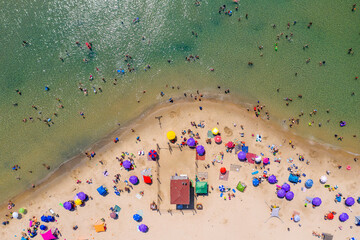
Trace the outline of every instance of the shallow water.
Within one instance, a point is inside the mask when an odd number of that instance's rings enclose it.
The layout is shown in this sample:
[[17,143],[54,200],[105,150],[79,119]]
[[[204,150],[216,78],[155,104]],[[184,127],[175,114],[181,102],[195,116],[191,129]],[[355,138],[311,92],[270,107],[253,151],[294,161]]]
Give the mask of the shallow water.
[[[97,0],[27,1],[1,1],[0,62],[3,70],[0,79],[2,87],[0,97],[0,162],[1,166],[0,193],[0,201],[20,192],[49,173],[41,164],[45,163],[54,168],[117,128],[159,101],[164,101],[173,96],[182,96],[184,92],[193,92],[197,89],[210,95],[218,94],[229,88],[233,101],[254,103],[258,100],[267,106],[274,120],[286,119],[290,116],[296,117],[301,111],[305,113],[296,129],[298,134],[318,139],[353,152],[359,152],[360,146],[358,138],[350,137],[354,134],[360,135],[360,82],[354,78],[360,75],[359,40],[360,11],[351,12],[352,1],[330,2],[325,0],[315,1],[240,1],[239,6],[229,1],[201,1],[200,6],[195,6],[193,1],[172,2],[162,1],[101,1]],[[115,73],[118,68],[127,68],[124,58],[127,53],[132,56],[131,65],[137,71],[123,75]],[[231,17],[217,12],[223,3],[234,12]],[[200,59],[192,62],[184,61],[190,54],[199,55]],[[78,88],[80,83],[90,91],[86,97]],[[294,98],[289,106],[285,106],[284,97]],[[341,119],[347,121],[347,126],[341,129],[338,124]],[[345,137],[341,143],[333,137],[335,133]],[[85,42],[93,43],[93,52],[86,49]],[[18,172],[10,169],[15,163],[22,167]],[[315,109],[319,110],[317,116],[310,117],[308,113]],[[23,124],[22,120],[30,116],[35,120]],[[51,119],[50,127],[38,119]],[[347,50],[352,47],[355,55],[348,55]],[[93,88],[102,88],[103,92],[94,93]],[[24,39],[30,44],[25,48],[21,44]],[[307,126],[310,120],[316,121],[312,127]],[[284,37],[293,33],[290,42]],[[326,61],[325,66],[319,66],[319,61]],[[167,94],[162,98],[159,94],[161,90]],[[279,40],[275,39],[279,33],[284,33]],[[79,112],[84,112],[86,118],[82,119]],[[143,71],[149,63],[152,69]],[[311,20],[313,24],[309,30],[307,26]],[[21,96],[16,93],[15,88],[22,92]],[[278,51],[273,50],[276,42],[278,46]],[[75,41],[80,41],[81,48],[76,45]],[[90,73],[95,79],[89,82]],[[251,67],[247,65],[249,61],[255,64]],[[309,44],[309,48],[303,49],[304,44]],[[265,46],[263,50],[257,49],[261,45]],[[46,85],[51,91],[44,91]],[[302,93],[302,100],[296,97]],[[320,121],[323,127],[316,127]],[[214,73],[208,70],[215,67]],[[115,77],[118,84],[113,85]],[[140,21],[133,22],[138,16]],[[197,38],[191,31],[198,33]],[[60,104],[55,98],[62,99]],[[310,63],[304,63],[310,57]],[[102,82],[103,77],[108,81]]]

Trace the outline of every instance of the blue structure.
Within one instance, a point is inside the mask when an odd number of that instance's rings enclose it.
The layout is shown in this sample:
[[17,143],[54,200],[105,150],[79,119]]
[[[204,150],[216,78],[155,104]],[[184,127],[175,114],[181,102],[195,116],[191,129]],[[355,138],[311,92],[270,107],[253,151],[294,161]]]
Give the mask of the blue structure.
[[290,173],[288,180],[290,182],[295,183],[295,184],[299,182],[299,177],[295,175],[291,174]]
[[248,153],[248,146],[243,145],[242,148],[241,152],[242,151],[246,153]]
[[97,188],[98,193],[103,196],[105,196],[107,193],[106,187],[105,189],[103,186],[99,186],[101,187]]

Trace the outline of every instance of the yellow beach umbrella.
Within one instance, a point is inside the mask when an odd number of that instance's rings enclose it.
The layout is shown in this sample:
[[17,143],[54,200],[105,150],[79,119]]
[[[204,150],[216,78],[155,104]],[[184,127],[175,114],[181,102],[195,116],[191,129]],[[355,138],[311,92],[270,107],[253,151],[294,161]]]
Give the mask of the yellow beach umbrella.
[[213,128],[212,131],[213,134],[215,135],[219,134],[219,132],[218,128]]
[[174,131],[171,131],[167,132],[167,137],[170,141],[175,139],[176,137],[176,135]]
[[76,199],[75,202],[76,206],[77,204],[78,206],[82,204],[82,201],[80,199]]

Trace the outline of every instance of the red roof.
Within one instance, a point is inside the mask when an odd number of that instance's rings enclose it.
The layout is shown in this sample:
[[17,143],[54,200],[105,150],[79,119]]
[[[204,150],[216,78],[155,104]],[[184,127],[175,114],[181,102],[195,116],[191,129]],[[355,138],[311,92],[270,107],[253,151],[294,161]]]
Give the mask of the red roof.
[[171,200],[170,203],[173,204],[178,204],[189,205],[190,203],[190,183],[189,179],[182,179],[178,180],[171,180],[170,185],[170,196]]

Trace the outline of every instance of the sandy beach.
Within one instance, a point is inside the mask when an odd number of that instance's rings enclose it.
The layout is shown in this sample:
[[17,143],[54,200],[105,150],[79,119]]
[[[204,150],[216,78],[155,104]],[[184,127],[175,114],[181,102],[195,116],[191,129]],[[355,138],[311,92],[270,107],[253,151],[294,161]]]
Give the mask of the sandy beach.
[[[89,153],[94,151],[96,155],[90,159],[84,155],[67,163],[45,182],[12,200],[15,205],[10,211],[3,205],[1,211],[1,221],[9,221],[8,225],[1,225],[0,239],[21,239],[21,233],[26,231],[29,226],[29,221],[34,215],[40,221],[41,215],[50,215],[49,208],[59,215],[54,222],[46,223],[40,222],[50,228],[57,228],[61,234],[58,239],[68,240],[85,239],[216,239],[231,239],[235,237],[243,239],[318,239],[314,234],[330,233],[337,239],[347,239],[360,236],[360,227],[355,225],[355,216],[360,216],[360,205],[356,201],[360,194],[357,184],[360,172],[354,155],[300,138],[290,131],[274,125],[267,121],[265,114],[266,108],[261,110],[259,118],[255,116],[253,109],[248,110],[230,102],[210,100],[192,101],[183,100],[159,105],[147,112],[147,114],[125,127],[120,134],[109,137],[104,144],[98,144],[96,148],[89,149]],[[194,185],[197,177],[209,184],[209,195],[193,197],[193,204],[203,204],[203,210],[192,209],[176,210],[176,205],[170,203],[170,178],[176,174],[186,174]],[[245,142],[249,152],[270,160],[270,164],[262,168],[263,164],[255,164],[239,161],[235,150],[227,153],[225,144],[230,141],[237,143]],[[196,150],[186,146],[180,147],[183,137],[189,138],[189,131],[200,137],[195,140],[205,147],[205,160],[196,160]],[[73,199],[78,192],[85,192],[89,198],[82,206],[77,206],[74,211],[67,211],[60,204]],[[276,197],[276,185],[282,185],[289,182],[295,198],[290,201]],[[253,177],[260,177],[265,169],[267,176],[276,175],[278,183],[272,185],[265,179],[257,188],[252,185]],[[218,128],[222,138],[222,144],[216,144],[213,139],[211,144],[206,143],[208,131],[214,128]],[[124,161],[131,157],[135,164],[134,170],[126,171],[120,164],[119,160],[124,152]],[[288,181],[289,168],[300,173],[301,183],[293,184]],[[149,185],[144,182],[140,172],[147,168],[151,168],[153,184]],[[356,203],[350,207],[345,206],[344,199],[336,203],[335,198],[338,193],[342,193],[342,198],[354,197]],[[320,197],[323,203],[314,209],[310,203],[305,206],[306,197]],[[25,207],[27,213],[22,215],[20,219],[9,219],[4,216]],[[125,191],[126,185],[125,181],[135,174],[141,181],[136,185],[129,184],[129,192]],[[280,206],[279,218],[270,218],[270,205]],[[117,204],[121,209],[116,220],[110,217],[110,208]],[[153,149],[159,152],[159,161],[148,160],[148,152]],[[107,228],[105,232],[95,233],[94,224],[104,222]],[[177,136],[177,143],[170,143],[166,136],[168,131],[174,131]],[[96,189],[102,185],[108,189],[109,194],[101,197]],[[221,167],[227,168],[228,180],[219,179]],[[240,180],[248,186],[243,193],[235,189]],[[139,232],[136,227],[140,224],[145,224],[150,228],[146,233]],[[324,215],[332,211],[336,212],[334,220],[324,220]],[[308,189],[303,186],[306,179],[312,179],[314,183],[312,188]],[[340,222],[338,216],[345,212],[350,216],[346,222]],[[220,197],[219,185],[232,189]],[[135,213],[142,215],[143,221],[139,223],[132,219]],[[292,219],[295,210],[302,220],[296,223]],[[328,176],[326,184],[322,184],[318,181],[322,175]],[[158,205],[158,211],[151,210],[149,206],[153,201]],[[120,180],[116,185],[113,181],[116,174],[120,174]],[[114,184],[120,191],[120,197],[114,193]],[[271,147],[279,148],[275,156],[271,151]],[[39,234],[32,239],[43,239]],[[196,127],[192,126],[190,122],[196,122]],[[139,155],[139,151],[144,151],[144,155]],[[114,143],[116,136],[120,141]],[[303,155],[304,161],[298,159]],[[88,185],[87,180],[93,181]]]

